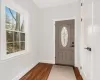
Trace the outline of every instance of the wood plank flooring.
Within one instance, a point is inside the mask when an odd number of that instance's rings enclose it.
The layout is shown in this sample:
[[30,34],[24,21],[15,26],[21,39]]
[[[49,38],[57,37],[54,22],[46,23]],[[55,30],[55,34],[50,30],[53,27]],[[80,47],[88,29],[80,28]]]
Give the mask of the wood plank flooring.
[[83,80],[83,79],[77,67],[74,67],[73,69],[77,80]]
[[[51,69],[53,65],[51,64],[43,63],[39,63],[27,73],[19,80],[47,80],[50,73]],[[73,69],[77,80],[83,80],[81,75],[80,75],[79,71],[77,67],[74,67]]]
[[38,64],[26,74],[19,80],[47,80],[48,77],[52,67],[52,64],[38,63],[40,64]]

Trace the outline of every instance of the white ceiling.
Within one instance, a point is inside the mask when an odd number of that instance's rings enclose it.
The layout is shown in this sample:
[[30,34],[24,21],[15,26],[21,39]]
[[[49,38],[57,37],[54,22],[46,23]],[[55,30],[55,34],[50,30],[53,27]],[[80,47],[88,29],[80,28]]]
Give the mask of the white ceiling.
[[36,5],[41,8],[44,8],[57,6],[66,4],[70,3],[74,1],[77,1],[75,0],[33,0]]

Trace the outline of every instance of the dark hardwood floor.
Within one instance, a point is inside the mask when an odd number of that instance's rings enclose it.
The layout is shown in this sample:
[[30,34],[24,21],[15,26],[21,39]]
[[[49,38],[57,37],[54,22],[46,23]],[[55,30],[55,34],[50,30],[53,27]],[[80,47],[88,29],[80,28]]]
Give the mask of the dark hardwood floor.
[[[50,73],[51,69],[53,65],[51,64],[43,63],[39,63],[27,73],[19,80],[47,80]],[[75,73],[76,79],[79,80],[83,80],[81,76],[77,67],[74,67],[73,69]]]
[[77,80],[83,80],[83,79],[77,67],[74,67],[73,69]]
[[26,74],[19,80],[47,80],[48,77],[52,67],[52,64],[38,63],[40,64],[38,64]]

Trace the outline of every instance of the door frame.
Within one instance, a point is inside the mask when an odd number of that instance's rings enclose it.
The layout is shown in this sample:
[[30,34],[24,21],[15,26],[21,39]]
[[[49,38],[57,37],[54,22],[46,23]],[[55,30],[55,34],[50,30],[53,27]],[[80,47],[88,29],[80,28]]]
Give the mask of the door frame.
[[55,57],[56,57],[55,53],[56,55],[55,50],[55,46],[56,48],[55,43],[55,36],[56,38],[55,29],[55,22],[58,21],[66,20],[70,20],[74,19],[75,21],[75,25],[74,26],[75,28],[74,31],[75,29],[74,33],[75,31],[74,36],[75,40],[74,38],[75,45],[74,58],[74,66],[77,67],[78,67],[78,63],[77,58],[78,54],[77,53],[77,40],[76,35],[77,37],[76,32],[77,27],[75,26],[77,26],[76,21],[77,23],[76,18],[77,17],[73,17],[71,18],[67,18],[57,19],[53,19],[53,33],[54,45],[54,65],[55,63]]

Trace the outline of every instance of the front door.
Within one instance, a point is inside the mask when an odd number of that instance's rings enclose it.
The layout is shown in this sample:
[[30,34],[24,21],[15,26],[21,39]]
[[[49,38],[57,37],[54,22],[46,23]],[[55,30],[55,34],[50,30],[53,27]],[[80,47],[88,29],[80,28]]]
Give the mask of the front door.
[[75,19],[71,20],[57,21],[55,23],[55,35],[56,33],[55,37],[56,35],[55,40],[55,54],[56,58],[55,56],[55,62],[56,64],[69,65],[74,66],[74,49],[75,45],[73,44],[75,44],[74,39],[74,30],[75,20],[73,20]]

